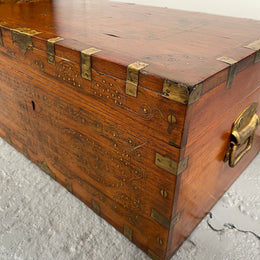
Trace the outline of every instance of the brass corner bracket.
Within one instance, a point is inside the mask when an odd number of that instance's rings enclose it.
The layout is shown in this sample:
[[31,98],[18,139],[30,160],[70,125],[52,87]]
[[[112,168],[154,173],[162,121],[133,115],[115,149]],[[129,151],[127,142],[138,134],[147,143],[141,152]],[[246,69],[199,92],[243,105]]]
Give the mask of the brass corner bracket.
[[12,41],[19,46],[20,49],[24,56],[28,50],[33,48],[33,45],[32,36],[36,35],[41,33],[42,32],[38,32],[29,28],[19,28],[15,29],[11,29]]
[[224,57],[221,57],[217,58],[217,60],[225,63],[230,65],[230,66],[227,79],[226,88],[226,89],[230,89],[232,86],[234,79],[236,75],[237,65],[237,61],[231,58],[223,56]]
[[138,61],[129,65],[128,64],[127,71],[126,88],[125,90],[127,95],[134,96],[132,97],[137,97],[137,93],[139,81],[139,71],[144,68],[148,66],[149,64],[142,62]]
[[202,84],[198,84],[194,86],[189,89],[189,87],[182,84],[176,83],[172,81],[168,80],[164,80],[163,87],[163,93],[162,95],[167,98],[183,104],[192,104],[199,100],[202,94],[203,85]]

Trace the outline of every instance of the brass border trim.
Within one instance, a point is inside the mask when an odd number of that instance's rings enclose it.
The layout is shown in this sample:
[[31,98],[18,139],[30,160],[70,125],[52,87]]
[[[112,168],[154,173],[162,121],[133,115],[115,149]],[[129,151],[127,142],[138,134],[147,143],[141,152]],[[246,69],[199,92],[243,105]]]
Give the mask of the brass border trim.
[[156,165],[160,168],[165,170],[174,175],[178,175],[180,174],[187,168],[188,164],[188,157],[185,158],[179,162],[174,161],[174,160],[167,156],[161,155],[161,154],[156,152],[155,159],[155,165]]
[[137,97],[138,88],[139,80],[139,71],[144,68],[148,66],[149,64],[142,62],[138,61],[128,65],[127,70],[126,88],[125,89],[126,94],[131,96],[133,97]]
[[64,40],[65,39],[61,37],[58,37],[54,38],[48,39],[46,45],[47,43],[47,59],[48,63],[53,64],[51,65],[55,65],[55,43],[59,42],[60,41]]
[[231,58],[225,56],[217,58],[217,60],[225,63],[229,65],[230,65],[228,76],[227,78],[226,89],[230,89],[232,87],[234,79],[236,75],[237,65],[237,61]]
[[86,79],[90,81],[92,80],[91,69],[92,71],[92,60],[91,56],[101,51],[102,50],[97,49],[93,47],[91,48],[86,49],[82,51],[81,52],[81,74],[82,78]]

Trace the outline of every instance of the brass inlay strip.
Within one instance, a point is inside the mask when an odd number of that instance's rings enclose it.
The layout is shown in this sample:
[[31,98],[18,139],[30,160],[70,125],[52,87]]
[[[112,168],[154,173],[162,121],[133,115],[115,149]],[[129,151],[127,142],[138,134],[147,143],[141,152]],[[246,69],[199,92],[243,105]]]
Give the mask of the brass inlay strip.
[[171,173],[171,174],[178,175],[184,171],[187,167],[188,161],[188,157],[179,162],[177,162],[166,156],[156,153],[155,164],[159,167]]
[[91,81],[92,77],[91,73],[92,67],[92,60],[91,56],[96,53],[102,51],[98,49],[97,49],[93,47],[82,51],[81,52],[81,72],[82,78],[86,79]]
[[47,40],[47,59],[48,63],[53,64],[51,65],[55,65],[55,43],[59,42],[60,41],[64,40],[64,39],[60,37],[55,37],[57,38],[52,38]]
[[231,88],[236,74],[237,62],[237,61],[231,58],[223,56],[224,57],[221,57],[217,58],[217,60],[228,64],[230,65],[227,81],[226,85],[226,89],[230,89]]
[[165,80],[163,84],[163,96],[167,98],[183,104],[190,104],[194,103],[200,99],[202,92],[202,84],[199,84],[192,87],[190,91],[189,90],[187,86],[177,83],[173,82],[169,80]]
[[15,29],[11,29],[12,41],[18,45],[24,56],[28,50],[33,48],[33,45],[32,36],[36,35],[41,33],[42,32],[38,32],[29,28],[19,28]]
[[100,215],[100,207],[98,203],[96,201],[92,200],[92,208],[94,212],[98,215]]
[[149,64],[142,62],[138,61],[129,65],[128,64],[127,71],[126,88],[125,90],[127,95],[134,96],[132,97],[137,97],[137,92],[139,81],[139,71],[149,65]]
[[147,253],[149,257],[153,260],[161,260],[161,258],[154,253],[154,252],[149,249],[148,248],[148,253]]
[[56,180],[56,176],[51,170],[48,166],[46,162],[44,161],[40,162],[38,162],[38,165],[41,170],[42,170],[52,178],[55,180]]
[[124,231],[123,231],[126,238],[128,238],[131,242],[132,240],[133,233],[132,229],[131,229],[126,225],[124,225]]

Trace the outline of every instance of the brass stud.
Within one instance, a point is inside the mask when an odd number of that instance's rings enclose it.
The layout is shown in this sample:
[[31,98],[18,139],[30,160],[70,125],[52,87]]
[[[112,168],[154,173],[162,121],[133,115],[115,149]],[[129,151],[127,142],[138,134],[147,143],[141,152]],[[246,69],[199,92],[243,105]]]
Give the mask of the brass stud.
[[101,81],[104,83],[107,81],[103,80]]
[[112,88],[113,84],[112,83],[109,84]]
[[107,100],[108,99],[111,97],[107,96]]
[[112,92],[111,96],[114,97],[115,96]]
[[110,92],[109,88],[108,90],[107,88],[107,92]]

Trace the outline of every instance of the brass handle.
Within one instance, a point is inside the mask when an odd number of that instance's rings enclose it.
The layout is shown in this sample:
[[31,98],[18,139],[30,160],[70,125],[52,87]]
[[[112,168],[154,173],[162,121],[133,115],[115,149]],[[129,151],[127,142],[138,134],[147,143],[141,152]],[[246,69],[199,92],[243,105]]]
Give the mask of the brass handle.
[[[251,149],[254,137],[255,132],[259,123],[259,118],[256,113],[257,106],[258,104],[257,103],[253,103],[244,110],[235,121],[232,128],[230,141],[227,150],[226,155],[224,161],[229,161],[229,166],[232,167],[236,166],[237,164],[247,152]],[[246,145],[245,149],[241,151],[237,156],[236,154],[237,152],[245,143]]]

